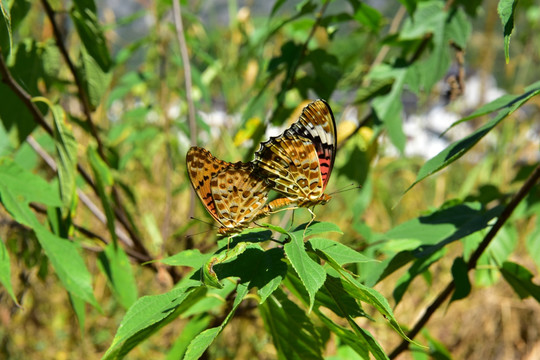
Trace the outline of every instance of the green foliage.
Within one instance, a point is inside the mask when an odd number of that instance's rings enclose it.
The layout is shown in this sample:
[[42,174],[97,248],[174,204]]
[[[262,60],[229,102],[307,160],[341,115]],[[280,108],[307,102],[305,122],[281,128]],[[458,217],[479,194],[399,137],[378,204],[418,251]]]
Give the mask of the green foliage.
[[[239,9],[236,1],[227,2],[228,21],[223,21],[219,10],[209,10],[197,3],[181,2],[182,28],[170,21],[172,2],[159,0],[117,19],[106,5],[89,0],[66,2],[0,0],[0,240],[0,283],[6,294],[0,301],[11,308],[5,330],[0,330],[0,358],[56,358],[61,351],[68,358],[170,358],[389,359],[409,348],[414,359],[472,358],[447,344],[481,343],[463,334],[459,324],[433,326],[427,321],[436,312],[450,324],[466,316],[450,316],[444,312],[468,313],[472,304],[483,304],[482,286],[507,297],[511,287],[515,303],[527,298],[540,303],[540,287],[535,278],[540,268],[540,207],[537,106],[540,91],[538,53],[537,21],[540,7],[532,2],[504,1],[480,9],[481,1],[402,0],[398,6],[370,6],[360,1],[277,1],[268,9],[257,3]],[[185,164],[185,152],[195,142],[225,161],[250,161],[269,127],[288,126],[308,99],[323,98],[331,104],[338,126],[338,153],[327,191],[333,200],[311,211],[283,209],[231,238],[216,239],[214,228],[203,224],[213,220],[192,196]],[[425,127],[440,121],[433,111],[447,104],[459,119],[430,131],[443,143],[434,154],[424,142],[422,158],[407,156],[412,140],[410,114],[429,113]],[[465,68],[496,76],[507,92],[493,97],[485,82],[477,92],[482,101],[466,106]],[[483,31],[502,19],[499,44]],[[510,60],[510,35],[513,49],[521,59],[507,68],[498,58]],[[188,55],[177,46],[185,41]]]

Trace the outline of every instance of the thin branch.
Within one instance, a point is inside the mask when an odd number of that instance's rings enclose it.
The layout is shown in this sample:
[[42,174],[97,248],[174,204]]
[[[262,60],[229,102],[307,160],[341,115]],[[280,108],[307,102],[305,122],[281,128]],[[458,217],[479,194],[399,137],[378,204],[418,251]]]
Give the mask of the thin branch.
[[[471,256],[467,264],[468,271],[475,268],[480,257],[494,238],[497,233],[508,220],[515,209],[518,205],[527,195],[533,188],[540,179],[540,165],[538,165],[518,192],[514,195],[512,199],[501,213],[496,222]],[[455,289],[455,283],[452,279],[445,288],[427,308],[422,316],[407,335],[412,340],[425,325],[438,308],[442,305]],[[409,342],[404,340],[390,353],[389,358],[393,359],[409,347]]]
[[176,32],[176,34],[181,54],[184,72],[186,97],[188,105],[188,114],[190,133],[191,146],[197,146],[197,133],[195,107],[192,96],[192,82],[190,62],[186,40],[183,25],[179,0],[173,0],[173,16]]
[[89,97],[84,87],[83,82],[74,64],[69,56],[67,49],[64,44],[62,35],[58,25],[55,19],[55,13],[51,6],[47,0],[40,0],[44,8],[48,18],[51,24],[56,44],[74,79],[82,106],[83,111],[87,119],[90,130],[98,145],[98,151],[103,160],[106,160],[104,148],[92,118],[92,112]]
[[[192,83],[190,62],[182,19],[181,8],[179,0],[173,0],[173,16],[176,32],[176,34],[181,54],[184,72],[185,84],[186,100],[188,104],[188,117],[190,133],[190,141],[192,146],[197,146],[197,132],[195,108],[192,96]],[[188,218],[193,217],[195,208],[195,194],[193,190],[190,191],[190,202],[188,214]]]

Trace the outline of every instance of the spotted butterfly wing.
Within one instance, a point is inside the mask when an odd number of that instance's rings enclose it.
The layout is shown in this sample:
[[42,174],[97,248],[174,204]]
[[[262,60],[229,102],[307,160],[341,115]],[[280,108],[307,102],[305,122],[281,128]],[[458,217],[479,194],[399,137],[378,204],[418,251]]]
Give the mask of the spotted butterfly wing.
[[189,176],[192,186],[205,207],[214,219],[221,225],[218,231],[219,234],[228,235],[240,232],[247,227],[249,223],[268,214],[270,208],[265,205],[268,195],[268,184],[255,175],[255,169],[251,163],[231,163],[220,160],[215,157],[208,151],[199,147],[193,147],[187,152],[186,161]]
[[285,195],[287,200],[283,199],[279,205],[292,202],[308,207],[319,204],[323,204],[331,198],[324,193],[334,165],[337,139],[335,121],[329,105],[323,100],[316,100],[305,107],[299,119],[282,134],[276,137],[272,137],[267,141],[262,143],[255,155],[254,163],[262,172],[273,189]]

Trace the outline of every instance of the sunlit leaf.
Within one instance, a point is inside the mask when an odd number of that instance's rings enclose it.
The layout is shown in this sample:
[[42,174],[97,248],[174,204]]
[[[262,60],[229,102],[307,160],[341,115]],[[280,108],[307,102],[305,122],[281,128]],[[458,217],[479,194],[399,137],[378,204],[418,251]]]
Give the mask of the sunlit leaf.
[[110,346],[102,359],[118,359],[123,357],[134,347],[174,319],[200,299],[205,293],[205,287],[197,288],[176,288],[166,293],[158,295],[141,297],[131,306],[125,315]]
[[99,256],[99,262],[101,270],[106,276],[110,287],[122,306],[127,309],[137,300],[137,289],[131,265],[130,264],[129,259],[121,247],[111,243],[105,249]]
[[13,291],[11,279],[11,266],[10,257],[6,247],[3,240],[0,238],[0,281],[14,302],[18,303],[15,295]]
[[500,0],[498,4],[497,11],[501,20],[503,26],[504,38],[504,46],[506,63],[509,64],[509,50],[510,38],[512,34],[514,27],[514,22],[515,10],[517,6],[518,2],[517,0]]
[[74,243],[66,239],[63,239],[50,232],[37,223],[34,225],[34,230],[39,241],[62,283],[67,291],[85,301],[97,308],[100,308],[93,294],[92,286],[91,282],[92,278],[90,273],[87,269],[84,261],[78,250],[78,246]]
[[393,67],[382,65],[379,66],[370,73],[370,77],[376,79],[383,79],[394,78],[391,91],[385,95],[379,96],[373,100],[372,105],[377,117],[385,124],[390,139],[399,151],[403,153],[406,140],[402,125],[402,104],[401,99],[403,88],[407,74],[408,68],[401,64],[397,64]]
[[349,247],[342,244],[338,242],[323,238],[311,238],[307,243],[317,252],[321,252],[328,258],[332,258],[337,264],[341,265],[351,263],[367,262],[371,261],[375,261],[354,250]]
[[197,359],[202,355],[215,339],[219,335],[223,329],[228,323],[234,314],[237,308],[240,304],[246,295],[248,291],[247,287],[240,284],[237,289],[237,295],[234,301],[232,308],[223,321],[220,326],[212,328],[206,330],[201,333],[191,341],[189,345],[185,354],[184,360]]
[[[445,149],[424,164],[420,170],[415,181],[406,191],[407,192],[419,182],[438,171],[444,168],[461,157],[475,145],[480,140],[486,135],[497,125],[510,114],[517,109],[524,103],[532,97],[540,93],[540,83],[535,83],[526,89],[526,93],[513,101],[507,104],[505,108],[501,109],[497,115],[471,134],[462,139],[451,144]],[[506,96],[505,100],[510,99]]]
[[181,333],[176,339],[172,347],[167,354],[166,360],[175,360],[183,358],[184,355],[191,340],[194,338],[208,327],[211,321],[211,316],[207,313],[191,318],[183,328]]
[[194,268],[200,267],[210,258],[211,254],[203,254],[197,249],[190,250],[185,250],[167,258],[158,261],[167,265],[176,266],[186,266]]
[[315,299],[315,295],[318,290],[323,284],[326,277],[326,273],[322,266],[313,260],[306,252],[301,232],[295,232],[290,234],[291,238],[290,242],[284,245],[285,252],[294,269],[299,276],[308,292],[310,297],[310,308],[312,307]]

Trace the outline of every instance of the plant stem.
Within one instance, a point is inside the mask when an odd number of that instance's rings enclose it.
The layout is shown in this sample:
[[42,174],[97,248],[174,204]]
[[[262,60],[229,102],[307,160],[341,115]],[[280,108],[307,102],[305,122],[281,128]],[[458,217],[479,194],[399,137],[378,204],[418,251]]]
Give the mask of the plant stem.
[[[190,134],[190,138],[191,146],[197,146],[197,132],[195,108],[192,96],[192,83],[190,62],[182,19],[181,12],[181,8],[179,0],[173,0],[173,17],[178,41],[181,54],[184,71],[185,85],[186,98],[188,105],[188,115]],[[195,203],[195,194],[193,190],[190,191],[190,201],[189,205],[188,218],[194,217]]]

